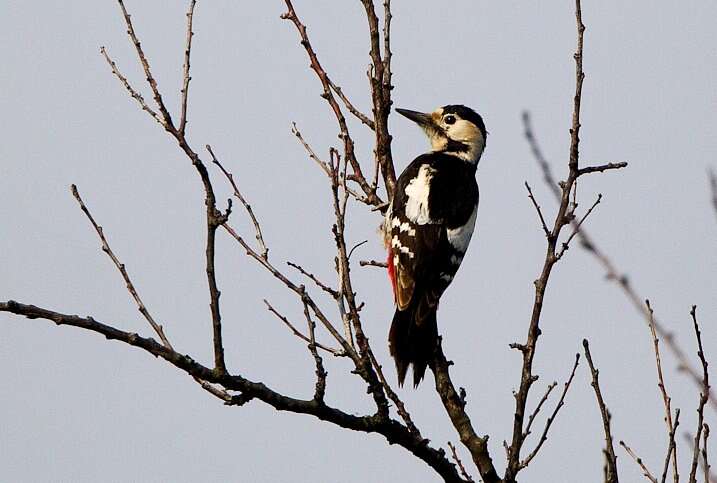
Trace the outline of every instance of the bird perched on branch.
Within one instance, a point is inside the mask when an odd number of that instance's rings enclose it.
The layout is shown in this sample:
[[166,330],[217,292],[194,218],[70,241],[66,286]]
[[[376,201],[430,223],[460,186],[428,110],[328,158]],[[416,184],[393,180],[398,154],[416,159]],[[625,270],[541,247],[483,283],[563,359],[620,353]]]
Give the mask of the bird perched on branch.
[[395,111],[420,125],[430,140],[432,150],[417,157],[403,172],[397,180],[392,200],[387,210],[383,227],[384,238],[388,253],[387,267],[393,290],[396,308],[389,334],[389,347],[397,368],[399,384],[403,385],[409,365],[413,365],[413,380],[415,388],[424,376],[426,368],[431,363],[438,341],[436,313],[441,295],[452,281],[464,257],[474,230],[479,195],[475,175],[476,167],[485,147],[487,133],[481,116],[471,109],[462,105],[445,105],[428,114],[399,108]]

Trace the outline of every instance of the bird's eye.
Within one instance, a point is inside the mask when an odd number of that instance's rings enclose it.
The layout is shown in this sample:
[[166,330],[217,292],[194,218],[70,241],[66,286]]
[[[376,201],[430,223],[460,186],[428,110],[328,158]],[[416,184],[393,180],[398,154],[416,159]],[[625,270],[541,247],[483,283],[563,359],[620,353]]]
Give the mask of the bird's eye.
[[447,115],[446,117],[445,115],[444,121],[446,124],[451,125],[455,123],[456,121],[456,120],[455,116],[451,115]]

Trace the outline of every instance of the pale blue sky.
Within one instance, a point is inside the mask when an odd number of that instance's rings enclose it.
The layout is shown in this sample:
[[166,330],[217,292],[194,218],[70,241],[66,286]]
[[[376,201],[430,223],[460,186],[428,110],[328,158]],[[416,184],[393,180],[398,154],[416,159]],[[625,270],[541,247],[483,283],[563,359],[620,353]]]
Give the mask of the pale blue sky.
[[[203,193],[195,171],[170,138],[126,95],[98,52],[103,44],[135,85],[146,91],[116,1],[3,2],[0,8],[0,124],[0,300],[11,299],[95,318],[128,330],[150,333],[67,189],[76,183],[156,318],[162,322],[177,348],[209,364],[211,329],[203,266]],[[346,482],[438,481],[424,464],[378,437],[344,431],[306,416],[277,413],[257,401],[242,408],[226,408],[169,365],[139,351],[78,330],[1,314],[0,481]],[[534,285],[545,250],[540,226],[522,185],[527,179],[551,217],[555,207],[521,133],[520,111],[530,109],[545,153],[559,174],[565,174],[574,76],[575,29],[572,2],[465,2],[394,1],[395,106],[424,111],[446,103],[465,103],[483,114],[490,136],[477,174],[481,195],[476,234],[461,271],[444,298],[438,318],[456,384],[467,387],[470,413],[478,432],[488,433],[494,462],[503,468],[502,440],[509,438],[520,357],[507,344],[525,338]],[[589,178],[579,184],[584,209],[600,191],[604,201],[588,221],[590,230],[688,350],[694,352],[688,308],[699,305],[707,354],[717,363],[715,220],[709,201],[706,167],[717,165],[717,3],[585,1],[586,38],[581,159],[586,163],[628,160],[629,169]],[[293,120],[320,154],[336,141],[336,128],[292,25],[279,19],[284,2],[200,1],[196,10],[189,125],[189,139],[198,149],[209,142],[231,170],[260,217],[274,260],[293,260],[332,281],[330,189],[289,131]],[[582,337],[589,337],[618,440],[623,438],[659,473],[666,443],[649,334],[642,320],[592,259],[575,246],[555,270],[547,296],[536,368],[541,377],[533,390],[534,401],[548,382],[565,380]],[[305,349],[263,306],[263,297],[296,321],[302,312],[296,302],[222,234],[218,246],[228,368],[298,397],[311,397],[314,364]],[[600,419],[584,365],[543,450],[522,477],[529,482],[599,482],[602,472]],[[295,1],[326,70],[363,111],[370,111],[365,72],[369,61],[365,18],[359,1]],[[166,99],[176,110],[180,90],[185,1],[126,2]],[[388,283],[382,270],[355,267],[355,283],[366,306],[364,323],[380,360],[391,369],[385,340],[392,312]],[[438,445],[457,440],[430,383],[400,392],[425,435]],[[350,412],[367,411],[372,405],[344,360],[328,360],[328,401]],[[697,392],[665,355],[667,382],[685,430],[694,429]],[[419,130],[401,117],[391,116],[396,164],[399,171],[428,147]],[[349,240],[371,240],[359,251],[359,258],[382,258],[377,215],[351,211]],[[360,158],[371,166],[371,135],[352,121]],[[617,449],[623,481],[638,481],[641,475],[622,449]],[[249,223],[237,209],[233,223],[249,234]],[[230,192],[214,171],[218,191],[225,198]]]

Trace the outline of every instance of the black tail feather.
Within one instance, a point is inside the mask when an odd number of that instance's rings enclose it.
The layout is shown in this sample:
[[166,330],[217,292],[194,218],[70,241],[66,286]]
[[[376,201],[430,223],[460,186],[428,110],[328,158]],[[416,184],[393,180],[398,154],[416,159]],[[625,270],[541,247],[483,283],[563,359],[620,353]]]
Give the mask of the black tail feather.
[[413,379],[414,387],[417,387],[425,375],[425,371],[431,362],[436,346],[438,338],[437,329],[436,311],[437,307],[428,307],[423,302],[410,304],[404,311],[396,309],[389,334],[389,344],[390,352],[395,361],[398,376],[399,386],[403,385],[409,366],[413,364]]

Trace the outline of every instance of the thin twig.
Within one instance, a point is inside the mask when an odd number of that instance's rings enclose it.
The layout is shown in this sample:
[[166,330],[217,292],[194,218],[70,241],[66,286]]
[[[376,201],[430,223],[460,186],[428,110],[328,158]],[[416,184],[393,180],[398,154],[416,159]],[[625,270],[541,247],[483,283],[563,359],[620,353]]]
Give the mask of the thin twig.
[[383,373],[382,368],[371,350],[369,350],[369,356],[376,373],[390,400],[395,404],[397,412],[404,422],[409,430],[416,435],[420,435],[420,431],[416,426],[413,421],[405,406],[405,404],[398,396],[387,381]]
[[[521,463],[521,467],[523,468],[527,467],[535,456],[537,455],[545,441],[547,440],[547,436],[551,426],[564,404],[565,399],[574,377],[579,363],[580,354],[576,352],[575,361],[572,370],[568,379],[564,384],[563,390],[559,399],[551,415],[547,418],[546,423],[538,443],[532,452]],[[530,433],[530,427],[533,419],[538,412],[543,400],[541,402],[536,409],[534,413],[529,420],[525,436],[526,438]],[[553,383],[553,387],[555,387],[555,383]]]
[[540,412],[543,406],[548,399],[553,390],[557,387],[557,383],[558,382],[554,381],[548,385],[544,394],[529,417],[524,433],[526,437],[532,433],[532,426],[535,419]]
[[[375,144],[374,155],[380,167],[389,200],[392,196],[396,179],[391,150],[391,136],[388,129],[388,117],[390,113],[392,103],[391,96],[391,72],[390,25],[391,21],[390,2],[384,1],[384,18],[383,40],[379,31],[379,21],[377,17],[373,0],[361,0],[365,10],[369,28],[370,52],[371,63],[368,73],[371,90],[375,128]],[[384,48],[384,55],[382,55],[381,48],[382,39]]]
[[[650,304],[649,300],[645,300],[645,305],[650,315],[648,322],[653,341],[653,348],[655,355],[658,382],[658,386],[662,396],[665,414],[664,420],[667,426],[667,432],[670,439],[668,442],[668,447],[674,447],[674,451],[670,450],[672,455],[673,470],[677,475],[677,461],[676,446],[674,441],[675,425],[673,424],[671,406],[671,398],[668,393],[664,381],[659,346],[659,340],[657,336],[654,319],[654,313]],[[664,482],[665,473],[664,472],[662,481]]]
[[462,462],[457,453],[455,446],[448,440],[447,444],[452,454],[454,460],[458,466],[462,476],[469,482],[475,482],[467,472]]
[[542,228],[545,234],[546,238],[550,239],[551,232],[547,226],[546,222],[541,209],[534,196],[531,188],[527,181],[524,184],[528,192],[529,197],[533,204],[536,210],[540,220]]
[[[311,343],[311,339],[298,330],[285,316],[280,313],[264,298],[264,302],[268,310],[272,313],[288,327],[292,332],[296,336],[307,343]],[[325,351],[335,356],[341,356],[345,354],[342,351],[328,347],[317,342],[315,342],[316,347]]]
[[165,122],[159,114],[147,105],[142,95],[132,87],[127,79],[119,70],[116,64],[109,56],[104,46],[100,48],[100,52],[108,63],[114,75],[118,78],[130,95],[133,98],[138,102],[141,108],[145,111],[161,125],[166,128]]
[[71,191],[79,206],[90,222],[99,236],[102,246],[102,251],[109,257],[124,279],[127,289],[137,305],[139,311],[146,320],[165,346],[172,349],[172,346],[165,334],[162,326],[155,321],[144,304],[129,276],[125,266],[117,257],[112,250],[104,234],[103,228],[97,224],[94,218],[83,201],[76,185],[72,184]]
[[350,259],[354,251],[361,246],[369,242],[367,241],[369,240],[363,240],[363,241],[356,243],[349,251],[347,257],[347,259],[351,260]]
[[308,37],[306,26],[300,20],[290,0],[284,0],[288,11],[280,16],[281,18],[292,22],[299,33],[301,44],[305,50],[310,60],[310,67],[315,73],[322,85],[323,89],[322,97],[328,102],[336,118],[340,133],[340,137],[344,145],[344,156],[351,165],[353,172],[352,180],[357,182],[366,196],[366,203],[372,205],[380,204],[382,202],[374,190],[365,179],[354,151],[354,142],[349,131],[344,114],[334,96],[329,77],[319,61]]
[[585,354],[590,370],[592,378],[591,386],[593,387],[595,393],[602,419],[606,446],[605,450],[607,471],[606,469],[606,483],[618,483],[618,477],[616,457],[614,450],[610,424],[611,420],[611,416],[605,404],[599,385],[599,372],[594,366],[589,347],[588,339],[583,339],[583,345]]
[[[300,286],[295,284],[286,277],[283,273],[278,270],[265,258],[251,247],[228,223],[224,223],[222,226],[244,249],[248,255],[255,260],[294,293],[303,301],[305,293]],[[336,329],[314,301],[309,298],[307,303],[318,319],[327,330],[341,346],[346,354],[355,361],[358,358],[353,349],[344,338]]]
[[127,28],[127,33],[135,47],[139,60],[142,66],[148,83],[153,93],[154,99],[164,120],[163,125],[169,132],[174,131],[174,125],[170,114],[166,107],[162,97],[158,88],[158,84],[151,71],[150,65],[142,48],[140,42],[137,37],[132,23],[131,18],[126,9],[123,0],[117,0],[122,12]]
[[692,461],[688,483],[696,483],[696,475],[700,451],[701,438],[704,425],[704,408],[708,400],[708,396],[710,388],[708,369],[708,363],[704,354],[700,330],[696,315],[696,306],[693,304],[690,313],[692,320],[698,348],[697,353],[701,363],[703,371],[702,382],[702,389],[700,393],[700,397],[697,410],[698,416],[697,429],[694,437]]
[[194,34],[192,28],[194,11],[196,4],[196,0],[191,0],[187,14],[186,42],[184,54],[183,77],[183,86],[181,90],[181,116],[179,126],[179,134],[184,136],[187,122],[187,108],[189,83],[191,79],[190,74],[190,61],[192,41]]
[[571,241],[580,230],[584,222],[600,202],[602,198],[602,194],[598,194],[597,199],[580,220],[575,224],[573,224],[573,230],[565,242],[563,242],[561,250],[557,253],[557,257],[561,258],[568,249]]
[[356,108],[350,101],[343,92],[342,88],[329,79],[329,84],[331,88],[338,96],[342,101],[348,110],[358,119],[372,130],[375,130],[375,123],[371,119]]
[[710,429],[709,425],[705,422],[703,432],[702,457],[702,464],[704,472],[704,483],[712,483],[717,482],[717,476],[712,475],[708,461],[707,441],[710,433]]
[[328,177],[331,177],[331,171],[327,163],[323,161],[319,158],[311,147],[304,139],[295,122],[293,122],[291,132],[295,135],[309,155],[310,159],[316,162],[318,166],[322,168],[322,169]]
[[359,260],[359,265],[363,267],[368,266],[372,266],[382,268],[387,268],[387,263],[385,262],[381,262],[373,260]]
[[635,454],[633,450],[623,441],[619,441],[619,443],[625,450],[633,459],[639,466],[643,470],[643,475],[647,478],[653,483],[658,483],[656,478],[654,477],[646,466],[641,458]]
[[[170,342],[163,329],[162,325],[156,322],[144,304],[139,294],[129,276],[125,264],[121,262],[112,250],[104,234],[103,228],[97,224],[94,218],[82,199],[77,187],[73,184],[71,187],[71,192],[79,204],[81,209],[91,223],[98,235],[102,244],[102,251],[107,254],[122,276],[125,282],[128,291],[137,305],[139,311],[147,321],[160,339],[165,347],[174,350]],[[206,381],[194,377],[195,381],[204,389],[212,394],[228,403],[232,400],[232,396],[228,394],[225,390],[218,388]]]
[[[670,465],[671,457],[674,462],[676,459],[676,451],[677,447],[675,439],[675,435],[679,424],[680,409],[679,408],[675,410],[674,423],[668,435],[668,447],[667,454],[664,461],[661,483],[665,483]],[[679,476],[677,467],[673,465],[673,478],[675,483],[679,482]]]
[[578,175],[581,176],[587,174],[598,172],[603,172],[607,170],[619,169],[624,168],[628,166],[628,162],[612,162],[601,165],[584,167],[578,170]]
[[189,3],[189,10],[187,13],[187,42],[184,48],[184,61],[182,85],[182,102],[182,114],[179,123],[179,132],[183,137],[187,124],[187,101],[189,97],[189,81],[193,79],[189,75],[189,61],[192,50],[192,37],[194,37],[194,33],[192,30],[192,23],[194,19],[194,8],[197,4],[197,0],[191,0]]
[[313,399],[323,405],[326,388],[327,373],[324,367],[322,359],[318,352],[315,336],[315,331],[316,325],[311,316],[309,311],[309,307],[306,300],[303,300],[304,315],[307,322],[310,340],[308,345],[308,349],[312,356],[315,362],[315,373],[316,377],[315,390]]
[[310,279],[321,289],[328,294],[334,299],[339,298],[339,293],[319,280],[315,275],[305,270],[301,266],[290,261],[286,261],[287,265],[295,269],[305,276]]
[[244,197],[239,190],[232,173],[226,170],[215,155],[210,145],[206,145],[206,148],[212,158],[212,162],[219,167],[222,172],[230,183],[233,189],[234,196],[239,200],[245,209],[251,220],[255,230],[255,236],[260,248],[262,257],[268,259],[269,250],[264,240],[260,224],[251,206]]

